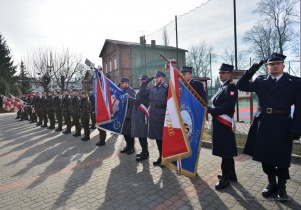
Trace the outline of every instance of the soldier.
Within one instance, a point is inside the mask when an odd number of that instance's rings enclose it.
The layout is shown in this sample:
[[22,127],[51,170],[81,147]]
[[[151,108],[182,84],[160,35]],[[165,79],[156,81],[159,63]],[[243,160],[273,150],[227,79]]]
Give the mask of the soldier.
[[[135,152],[134,145],[134,139],[135,138],[131,137],[131,118],[133,106],[133,104],[128,103],[127,108],[126,114],[121,134],[123,135],[126,142],[126,147],[121,150],[120,152],[122,153],[126,153],[129,155]],[[127,78],[121,78],[120,81],[120,89],[131,97],[133,97],[135,96],[135,92],[132,87],[129,86],[129,79]]]
[[62,100],[60,96],[60,91],[56,90],[55,89],[54,96],[54,109],[55,115],[58,125],[57,129],[54,131],[62,131],[62,122],[63,124],[62,119]]
[[64,94],[62,102],[62,111],[64,119],[64,120],[67,126],[66,131],[65,131],[62,133],[67,134],[71,133],[71,117],[70,113],[71,99],[69,95],[69,91],[65,89]]
[[87,92],[83,91],[82,92],[82,97],[80,105],[80,114],[81,122],[83,126],[84,130],[84,137],[80,139],[83,141],[87,141],[90,140],[90,131],[89,124],[91,109],[91,104],[89,100],[89,98]]
[[[301,134],[301,79],[283,72],[285,67],[284,62],[286,56],[281,54],[273,53],[266,61],[266,69],[270,75],[259,76],[252,82],[248,82],[263,63],[263,61],[258,64],[253,64],[240,79],[237,84],[237,88],[242,91],[255,92],[258,99],[258,108],[254,115],[255,116],[252,122],[248,135],[246,144],[244,150],[245,153],[252,156],[254,160],[261,162],[264,173],[267,174],[269,184],[262,192],[263,197],[269,197],[277,193],[277,201],[284,202],[289,200],[286,190],[286,180],[290,179],[289,168],[290,166],[293,140],[299,139]],[[292,104],[295,106],[293,118],[290,117]],[[278,177],[278,184],[276,183],[276,176]]]
[[26,102],[27,96],[27,94],[23,94],[22,98],[21,98],[23,102],[23,104],[20,109],[20,120],[18,121],[22,121],[28,119],[26,118],[27,116],[26,110],[27,111],[26,105],[27,106]]
[[192,77],[192,67],[189,67],[183,66],[181,70],[181,73],[185,80],[190,84],[203,100],[207,103],[207,95],[204,88],[203,83],[195,80]]
[[[21,107],[17,112],[17,117],[14,119],[21,119],[22,117],[21,109],[22,111]],[[22,94],[21,100],[24,102],[25,100],[25,94]],[[19,121],[24,121],[22,120],[21,120]],[[23,105],[22,104],[22,106],[23,106]],[[2,107],[2,106],[1,105],[1,107]]]
[[[164,122],[167,102],[168,90],[168,86],[165,82],[166,75],[162,71],[157,71],[154,77],[148,78],[145,82],[146,84],[141,86],[140,91],[141,96],[146,96],[150,99],[149,122],[148,120],[149,125],[148,134],[148,138],[156,140],[157,148],[158,146],[159,156],[157,160],[153,162],[154,167],[155,166],[161,165],[162,157],[162,141]],[[156,85],[149,89],[146,88],[148,83],[155,78],[156,82]]]
[[46,92],[42,92],[42,96],[39,104],[39,112],[41,113],[41,117],[39,123],[40,124],[42,124],[42,120],[43,121],[43,125],[40,127],[47,127],[47,122],[48,122],[46,109],[47,101],[46,96]]
[[81,136],[81,126],[79,121],[80,113],[79,108],[80,110],[80,100],[78,96],[78,91],[75,89],[74,88],[72,92],[71,109],[71,115],[73,120],[73,124],[75,125],[76,132],[72,135],[75,137]]
[[48,94],[48,96],[46,104],[46,110],[48,118],[50,122],[50,127],[49,125],[48,129],[54,129],[55,127],[55,123],[54,108],[54,104],[53,91],[49,91]]
[[89,99],[91,103],[91,108],[92,106],[90,115],[91,117],[91,121],[92,123],[90,129],[96,129],[95,124],[96,124],[95,111],[95,93],[94,95],[93,90],[94,89],[90,88],[89,93]]
[[99,142],[96,143],[96,146],[101,146],[105,145],[106,133],[107,132],[103,130],[98,128],[99,134]]
[[35,118],[37,123],[36,126],[38,126],[42,125],[41,118],[40,106],[39,108],[41,98],[40,97],[40,93],[38,92],[36,92],[35,99],[35,103],[34,105],[36,114],[36,118]]
[[[148,96],[142,96],[139,91],[135,96],[134,98],[130,97],[128,98],[129,102],[129,103],[133,104],[133,108],[131,122],[131,135],[133,138],[138,137],[140,145],[141,145],[142,151],[140,154],[137,154],[136,161],[141,161],[147,159],[149,156],[147,137],[147,132],[148,111],[149,101]],[[148,77],[148,76],[141,74],[139,78],[139,82],[140,88],[143,85],[147,86],[148,85],[144,82]]]
[[28,121],[31,121],[31,94],[27,94],[26,103],[26,117]]
[[37,119],[36,113],[36,109],[35,105],[36,101],[36,97],[34,93],[32,93],[30,97],[31,98],[30,101],[30,119],[31,119],[29,123],[35,123]]
[[235,171],[235,165],[233,157],[238,155],[237,151],[235,135],[235,128],[233,116],[235,111],[235,105],[237,101],[238,96],[238,92],[236,87],[234,83],[231,79],[234,66],[223,63],[219,70],[219,77],[221,82],[221,86],[217,93],[212,97],[212,105],[208,107],[208,111],[212,116],[212,155],[218,156],[222,158],[221,168],[222,170],[222,175],[219,175],[220,180],[215,186],[216,189],[223,189],[230,185],[229,179],[233,181],[237,182],[237,177]]

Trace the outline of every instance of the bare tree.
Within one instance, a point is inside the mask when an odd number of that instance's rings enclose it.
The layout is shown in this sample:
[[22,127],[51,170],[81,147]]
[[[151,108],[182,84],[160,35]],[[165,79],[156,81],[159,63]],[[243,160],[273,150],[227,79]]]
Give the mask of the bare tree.
[[[237,64],[237,68],[240,70],[245,69],[249,66],[248,61],[248,57],[247,59],[248,53],[245,51],[239,51],[238,54]],[[224,61],[224,62],[229,64],[234,65],[235,60],[234,51],[232,50],[227,49],[223,51],[225,52],[224,53],[222,57]]]
[[211,61],[212,63],[216,56],[213,53],[212,55],[213,47],[209,46],[207,46],[205,42],[201,42],[200,44],[196,45],[192,45],[189,49],[187,54],[186,61],[187,65],[193,67],[193,72],[195,76],[201,76],[205,77],[210,76],[210,55],[211,57]]
[[164,27],[162,37],[164,46],[168,46],[169,44],[169,39],[168,34],[166,28],[167,27]]

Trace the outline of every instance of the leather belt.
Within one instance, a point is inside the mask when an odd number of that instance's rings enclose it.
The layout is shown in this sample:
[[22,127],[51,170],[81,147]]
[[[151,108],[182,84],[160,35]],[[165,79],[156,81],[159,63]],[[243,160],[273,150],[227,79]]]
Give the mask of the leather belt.
[[268,114],[273,114],[282,115],[289,116],[290,114],[290,112],[286,111],[273,108],[265,107],[259,107],[256,109],[262,112],[264,112]]
[[152,109],[153,108],[160,109],[166,109],[166,106],[159,105],[151,104]]

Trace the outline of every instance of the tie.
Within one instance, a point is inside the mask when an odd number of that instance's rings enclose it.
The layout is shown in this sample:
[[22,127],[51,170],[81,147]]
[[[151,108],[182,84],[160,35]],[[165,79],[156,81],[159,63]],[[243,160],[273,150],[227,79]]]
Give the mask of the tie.
[[275,85],[277,81],[277,79],[275,78],[273,78],[273,85]]

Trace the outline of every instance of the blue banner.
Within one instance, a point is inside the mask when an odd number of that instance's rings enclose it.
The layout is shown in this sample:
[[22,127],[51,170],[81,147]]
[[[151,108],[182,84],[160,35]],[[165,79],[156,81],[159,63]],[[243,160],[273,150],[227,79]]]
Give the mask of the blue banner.
[[[181,160],[182,169],[180,173],[187,176],[195,178],[197,173],[198,160],[201,147],[202,139],[203,128],[205,123],[205,115],[206,109],[195,97],[179,79],[180,89],[180,106],[181,114],[189,141],[192,151],[192,155],[189,157]],[[176,166],[177,162],[172,162]]]
[[98,126],[102,129],[110,131],[119,134],[121,133],[124,121],[126,115],[127,105],[127,97],[125,93],[119,88],[110,80],[108,80],[109,82],[110,93],[111,99],[109,99],[112,103],[113,115],[111,115],[111,122],[104,124],[98,124]]

